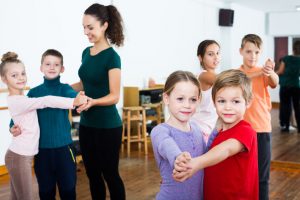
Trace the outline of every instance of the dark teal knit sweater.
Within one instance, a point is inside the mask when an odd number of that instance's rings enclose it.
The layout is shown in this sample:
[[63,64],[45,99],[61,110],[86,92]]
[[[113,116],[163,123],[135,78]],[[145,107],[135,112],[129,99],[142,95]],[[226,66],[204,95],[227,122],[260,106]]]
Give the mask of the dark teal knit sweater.
[[[40,133],[39,148],[55,148],[64,146],[72,143],[71,132],[71,127],[68,116],[68,110],[59,109],[51,108],[41,109],[37,110],[38,117],[40,129]],[[31,89],[28,93],[28,97],[41,97],[49,95],[57,96],[74,98],[78,94],[67,84],[62,84],[60,81],[60,77],[56,77],[58,78],[52,80],[48,80],[44,78],[44,83],[36,87]]]

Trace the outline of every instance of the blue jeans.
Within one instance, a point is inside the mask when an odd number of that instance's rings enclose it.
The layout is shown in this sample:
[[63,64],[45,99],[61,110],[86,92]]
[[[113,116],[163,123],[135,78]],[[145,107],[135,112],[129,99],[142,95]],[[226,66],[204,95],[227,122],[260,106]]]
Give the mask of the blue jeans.
[[269,198],[269,184],[270,170],[271,150],[271,133],[265,132],[263,133],[259,132],[261,133],[257,133],[258,149],[258,159],[259,179],[259,200],[268,200]]

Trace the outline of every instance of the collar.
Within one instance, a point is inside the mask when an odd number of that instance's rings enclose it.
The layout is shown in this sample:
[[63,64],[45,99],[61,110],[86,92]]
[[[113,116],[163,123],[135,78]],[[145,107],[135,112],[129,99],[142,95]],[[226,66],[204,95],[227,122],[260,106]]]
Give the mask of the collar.
[[49,80],[44,77],[44,84],[47,86],[55,86],[60,84],[61,83],[60,80],[60,76],[57,77],[57,78]]

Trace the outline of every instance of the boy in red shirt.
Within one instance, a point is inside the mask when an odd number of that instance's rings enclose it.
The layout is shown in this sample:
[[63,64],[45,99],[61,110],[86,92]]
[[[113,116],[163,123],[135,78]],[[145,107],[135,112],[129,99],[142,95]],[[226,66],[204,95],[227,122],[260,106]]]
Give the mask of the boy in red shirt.
[[193,159],[188,152],[184,152],[177,157],[174,166],[174,171],[173,178],[178,181],[183,181],[190,177],[199,170],[205,168],[204,173],[204,199],[211,200],[217,200],[221,199],[226,200],[258,200],[258,172],[257,149],[257,142],[256,133],[252,128],[250,124],[242,119],[251,99],[251,81],[244,73],[239,70],[227,70],[219,74],[212,90],[212,95],[220,121],[220,130],[214,139],[207,153]]

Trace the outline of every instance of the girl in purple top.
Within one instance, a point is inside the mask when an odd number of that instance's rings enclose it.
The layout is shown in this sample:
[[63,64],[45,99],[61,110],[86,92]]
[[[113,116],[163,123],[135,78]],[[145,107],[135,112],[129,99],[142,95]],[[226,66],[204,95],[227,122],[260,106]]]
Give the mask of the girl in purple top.
[[180,200],[202,200],[203,176],[203,171],[199,171],[190,179],[182,183],[176,182],[172,177],[172,173],[174,166],[174,162],[177,156],[183,152],[189,152],[193,158],[204,153],[206,146],[200,129],[194,124],[189,123],[189,120],[194,113],[199,102],[201,93],[199,83],[196,77],[192,73],[184,71],[176,71],[169,76],[165,84],[163,99],[164,103],[168,108],[170,115],[168,121],[157,126],[151,131],[151,137],[155,159],[160,170],[160,174],[162,179],[160,190],[156,197],[156,200],[169,200],[173,199]]

